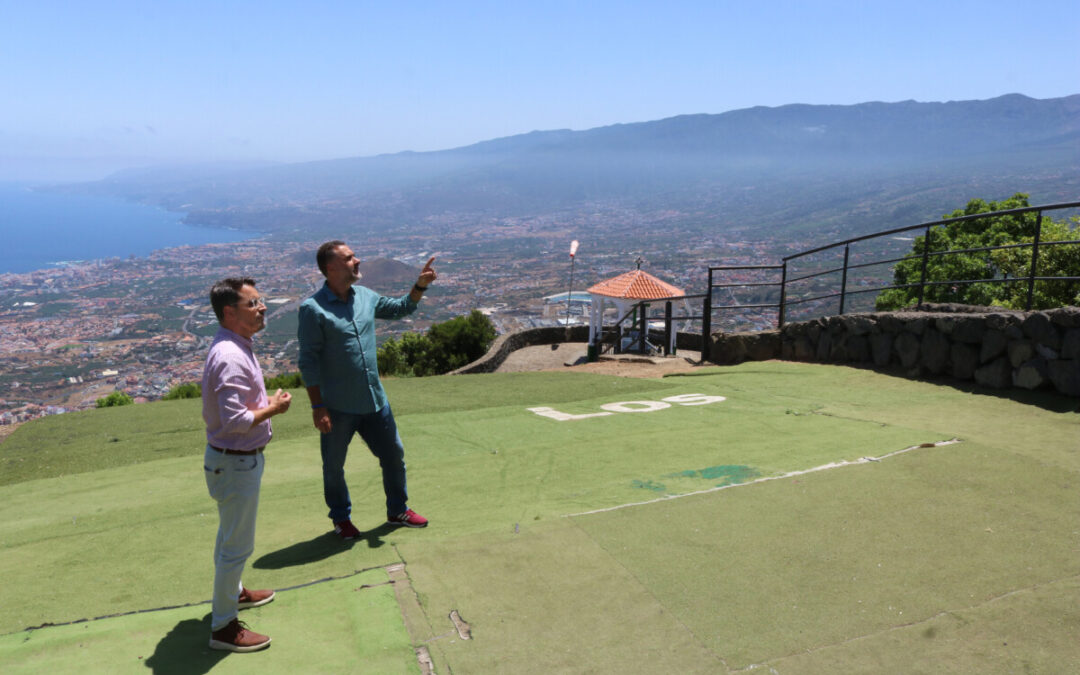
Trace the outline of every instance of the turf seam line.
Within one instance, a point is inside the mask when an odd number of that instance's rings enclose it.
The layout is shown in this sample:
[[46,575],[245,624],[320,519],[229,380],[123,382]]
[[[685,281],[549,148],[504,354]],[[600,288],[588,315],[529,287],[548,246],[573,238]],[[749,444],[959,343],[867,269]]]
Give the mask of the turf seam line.
[[672,495],[667,495],[646,501],[634,502],[577,513],[563,515],[564,519],[608,512],[693,496],[711,493],[726,489],[747,486],[765,482],[784,479],[826,470],[876,462],[917,449],[943,446],[963,442],[958,438],[953,438],[945,441],[918,444],[876,457],[865,456],[855,460],[846,460],[831,463],[808,469],[793,471],[774,476],[767,476],[740,483],[728,484],[691,492]]
[[[46,628],[66,626],[89,622],[147,613],[172,610],[197,606],[212,603],[210,599],[184,604],[140,609],[100,616],[83,618],[59,623],[47,622],[39,625],[26,627],[10,633],[4,633],[0,635],[9,635]],[[353,577],[366,572],[378,569],[383,569],[387,566],[376,566],[368,568],[360,569],[348,574],[337,576],[333,576],[275,590],[283,592],[295,590],[314,585]],[[376,584],[363,584],[357,590],[386,585],[393,585],[393,580]]]
[[[399,558],[399,562],[386,566],[386,570],[394,587],[394,592],[404,627],[413,646],[418,665],[423,675],[435,674],[435,662],[427,646],[436,641],[457,633],[453,628],[445,634],[435,636],[432,622],[416,591],[413,587],[407,565],[396,544],[392,544]],[[446,664],[447,671],[452,673],[450,666]]]
[[[610,560],[612,565],[620,568],[638,584],[644,593],[648,595],[662,610],[665,606],[663,602],[655,593],[639,576],[636,572],[632,570],[616,557],[589,532],[577,524],[572,524],[582,535],[596,546]],[[671,613],[671,617],[702,650],[714,656],[721,664],[725,672],[731,672],[726,660],[720,653],[703,641],[693,629],[685,623],[678,613]]]
[[957,609],[945,609],[920,620],[892,626],[870,633],[853,637],[833,643],[802,650],[781,656],[772,659],[768,662],[752,664],[730,672],[737,673],[764,667],[769,663],[775,663],[792,657],[815,653],[824,650],[875,637],[899,630],[903,630],[924,624],[944,616],[956,615],[960,612],[976,610],[1017,594],[1033,591],[1045,586],[1073,579],[1080,579],[1080,575],[1072,575],[1050,580],[1011,590],[992,597],[980,603]]
[[420,641],[424,645],[455,636],[457,633],[455,629],[451,629],[446,632],[439,635],[435,635],[427,639]]
[[[280,589],[282,591],[288,591],[295,590],[326,582],[350,578],[366,572],[378,569],[384,569],[388,566],[381,565],[357,570],[351,573],[337,576],[330,576],[320,579]],[[393,582],[390,581],[377,584],[363,585],[359,588],[365,588],[390,584]]]

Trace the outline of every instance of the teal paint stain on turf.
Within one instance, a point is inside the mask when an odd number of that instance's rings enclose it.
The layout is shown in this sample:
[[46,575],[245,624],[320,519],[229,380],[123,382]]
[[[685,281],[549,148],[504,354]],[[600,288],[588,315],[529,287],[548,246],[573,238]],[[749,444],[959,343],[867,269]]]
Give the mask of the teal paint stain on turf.
[[695,478],[712,481],[719,480],[717,487],[742,483],[760,476],[760,472],[752,467],[744,465],[720,465],[697,470],[687,470],[665,475],[667,477]]
[[[697,470],[686,470],[664,475],[663,478],[685,478],[703,480],[714,482],[716,487],[721,487],[743,483],[758,477],[761,475],[759,471],[752,467],[744,465],[720,465]],[[638,489],[644,489],[661,493],[668,491],[665,484],[651,480],[636,480],[631,480],[631,487]]]
[[643,481],[634,479],[630,484],[635,488],[646,489],[657,492],[662,492],[666,491],[665,485],[661,483],[656,483],[651,480]]

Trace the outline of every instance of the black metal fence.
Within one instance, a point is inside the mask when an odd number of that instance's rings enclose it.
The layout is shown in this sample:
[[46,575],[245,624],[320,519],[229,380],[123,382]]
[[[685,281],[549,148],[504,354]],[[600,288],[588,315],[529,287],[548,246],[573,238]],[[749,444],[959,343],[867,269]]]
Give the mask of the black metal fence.
[[[841,315],[850,310],[864,311],[872,309],[877,294],[887,290],[917,288],[917,302],[922,305],[928,287],[946,285],[955,287],[978,283],[1026,283],[1026,309],[1031,310],[1036,282],[1080,282],[1080,268],[1073,274],[1061,276],[1038,275],[1040,252],[1049,246],[1080,245],[1080,240],[1042,241],[1043,212],[1080,209],[1080,202],[1069,202],[970,215],[927,222],[848,239],[784,257],[779,265],[709,266],[708,271],[708,291],[703,294],[643,301],[636,304],[614,324],[601,328],[601,340],[617,352],[626,351],[647,352],[657,348],[649,344],[648,317],[650,306],[665,302],[663,352],[668,353],[673,321],[681,319],[702,322],[702,360],[708,360],[709,342],[717,310],[725,313],[720,318],[742,317],[744,325],[762,327],[763,322],[780,328],[790,319],[801,320],[828,315]],[[979,248],[932,251],[934,229],[959,222],[1029,213],[1037,213],[1033,242]],[[998,276],[982,279],[927,279],[930,257],[982,253],[998,250],[1031,248],[1029,272],[1026,276]],[[901,284],[883,283],[891,279],[896,263],[915,259],[921,262],[919,282]],[[672,317],[672,301],[703,299],[701,315]],[[902,235],[921,232],[923,239],[922,253],[911,252],[913,239]],[[725,294],[727,300],[716,302],[717,290]],[[623,328],[630,317],[633,324]],[[855,272],[864,275],[854,280]],[[741,299],[736,289],[744,292]]]
[[[1027,283],[1025,309],[1031,310],[1036,282],[1080,282],[1080,268],[1069,275],[1045,276],[1038,274],[1040,253],[1049,246],[1080,245],[1080,240],[1042,241],[1043,212],[1080,208],[1080,202],[1069,202],[970,215],[927,222],[848,239],[784,257],[781,265],[710,267],[703,337],[710,335],[713,310],[744,313],[750,310],[775,310],[776,327],[782,327],[787,320],[845,313],[851,309],[870,310],[878,293],[893,289],[917,289],[917,304],[923,304],[928,288],[943,285],[954,287],[979,283]],[[953,223],[1029,213],[1036,213],[1033,242],[987,247],[933,251],[934,232]],[[977,254],[1006,249],[1030,249],[1031,253],[1028,275],[1009,278],[1007,274],[981,279],[928,279],[929,262],[932,257]],[[713,294],[719,289],[767,287],[777,289],[769,302],[731,302],[716,305]],[[920,281],[904,284],[884,283],[891,280],[896,263],[912,259],[920,261]],[[778,280],[743,280],[732,283],[716,283],[716,275],[747,271],[770,272],[779,276]],[[914,237],[907,234],[921,234],[923,238],[922,253],[911,252]],[[707,338],[703,342],[703,358],[707,358],[708,342]],[[863,275],[853,282],[856,273]]]

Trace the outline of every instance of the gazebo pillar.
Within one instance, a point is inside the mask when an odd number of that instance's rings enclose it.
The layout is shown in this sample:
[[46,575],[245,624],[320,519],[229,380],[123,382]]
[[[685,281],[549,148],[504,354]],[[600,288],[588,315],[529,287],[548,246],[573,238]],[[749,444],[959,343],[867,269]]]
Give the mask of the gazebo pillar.
[[603,298],[594,294],[590,294],[590,309],[589,332],[588,343],[591,347],[595,345],[600,331],[601,325],[600,321],[603,313]]
[[591,362],[596,361],[599,355],[598,338],[601,332],[603,312],[603,297],[594,294],[590,294],[590,311],[589,328],[587,352],[587,360]]

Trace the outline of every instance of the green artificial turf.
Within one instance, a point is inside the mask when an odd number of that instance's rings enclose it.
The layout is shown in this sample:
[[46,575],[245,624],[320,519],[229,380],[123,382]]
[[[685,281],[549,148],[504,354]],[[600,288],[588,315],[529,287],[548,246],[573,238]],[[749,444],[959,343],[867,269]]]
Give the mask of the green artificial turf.
[[903,625],[855,640],[826,646],[773,661],[768,665],[778,672],[830,675],[834,673],[878,673],[895,671],[900,665],[905,673],[933,675],[948,673],[963,675],[971,673],[1080,673],[1080,646],[1076,638],[1080,631],[1080,579],[1074,578],[1017,590],[972,608],[947,611],[915,624]]
[[[577,519],[576,523],[658,597],[696,634],[731,667],[741,668],[931,618],[942,612],[973,608],[1011,591],[1080,575],[1075,523],[1080,522],[1080,502],[1050,467],[1032,467],[1021,456],[972,443],[909,452],[881,463],[856,466],[651,506],[645,514],[626,510]],[[687,584],[687,574],[710,569],[709,581]]]
[[337,581],[278,593],[272,604],[242,612],[240,616],[252,629],[271,636],[270,648],[251,654],[232,654],[208,648],[210,621],[208,604],[115,617],[47,629],[0,636],[0,663],[5,673],[128,673],[151,672],[162,675],[206,672],[212,669],[215,673],[320,672],[416,673],[420,672],[404,626],[392,586],[388,584],[386,572],[380,569]]
[[[68,621],[139,609],[199,602],[209,599],[213,575],[212,552],[217,526],[216,506],[207,494],[199,457],[166,459],[75,476],[27,482],[3,488],[4,504],[0,509],[0,573],[7,581],[0,588],[0,605],[19,609],[0,614],[0,633],[48,622]],[[322,502],[318,450],[292,441],[268,449],[256,535],[256,549],[244,577],[254,587],[284,587],[399,561],[397,555],[377,537],[345,546],[332,535]],[[78,582],[83,592],[71,594],[69,583]],[[382,518],[371,524],[357,517],[358,526],[383,524]],[[41,583],[42,579],[63,579],[66,583]]]
[[[1034,672],[1056,672],[1051,664],[1073,664],[1076,612],[1053,618],[1038,601],[1050,587],[1075,596],[1079,572],[1080,428],[1075,399],[1043,394],[1000,396],[840,367],[768,362],[646,381],[567,373],[525,373],[391,380],[388,385],[409,463],[410,504],[433,521],[425,531],[385,527],[381,482],[375,459],[356,440],[346,469],[361,539],[348,545],[331,534],[322,497],[318,442],[304,406],[277,420],[263,481],[256,546],[244,579],[251,586],[280,588],[338,578],[291,594],[350,582],[356,572],[403,562],[411,586],[396,585],[401,607],[386,643],[408,655],[421,644],[430,650],[438,672],[717,672],[759,665],[785,672],[881,672],[882,659],[919,668],[941,659],[947,672],[1005,672],[1032,663]],[[83,626],[99,635],[88,649],[104,663],[121,662],[130,625],[160,612],[25,632],[26,627],[205,601],[210,592],[216,511],[202,481],[199,402],[182,401],[94,411],[25,426],[0,448],[3,465],[32,455],[40,468],[0,485],[0,671],[32,658],[10,648]],[[723,402],[558,421],[527,410],[547,406],[572,416],[601,412],[605,403],[660,400],[692,393],[727,397]],[[206,614],[198,605],[167,624],[149,628],[151,645]],[[472,640],[461,640],[447,616],[455,609],[473,626]],[[112,457],[96,437],[108,429],[130,456]],[[335,670],[319,650],[306,643],[309,670]],[[268,672],[298,669],[285,658],[259,661]],[[1006,605],[1039,631],[1010,627]],[[956,437],[956,444],[893,452]],[[999,636],[1017,649],[1003,653],[992,644]],[[926,630],[950,639],[926,640]],[[314,602],[303,615],[324,611]]]
[[[489,407],[455,412],[400,412],[397,417],[406,448],[413,505],[434,521],[424,537],[456,537],[475,532],[506,531],[567,514],[702,489],[858,457],[868,453],[892,451],[934,438],[910,429],[824,415],[795,414],[748,391],[717,403],[560,422],[528,412],[526,404],[558,404],[569,414],[600,409],[600,404],[623,400],[654,400],[685,393],[721,394],[733,389],[725,382],[715,383],[703,378],[653,381],[599,378],[592,400],[579,387],[575,400],[560,402],[556,397],[558,373],[539,376],[459,380],[462,400],[488,396]],[[151,606],[153,602],[180,604],[205,600],[212,571],[209,560],[217,522],[215,506],[206,494],[199,456],[187,455],[111,469],[20,483],[3,488],[0,573],[12,582],[0,590],[0,604],[23,608],[0,619],[0,631]],[[317,437],[312,433],[273,441],[267,450],[256,549],[250,564],[261,584],[288,585],[398,561],[392,544],[420,533],[385,528],[382,488],[376,462],[358,441],[347,465],[356,525],[373,535],[345,548],[332,536],[323,501]],[[38,589],[34,579],[43,572],[60,578],[74,569],[95,581],[95,592],[71,601],[62,588]],[[161,576],[174,581],[167,590],[154,587]],[[520,385],[536,379],[535,392]]]
[[[89,410],[36,419],[24,425],[0,445],[0,486],[26,481],[100,470],[166,458],[201,454],[206,441],[199,398]],[[526,373],[481,376],[473,375],[431,378],[385,379],[385,386],[397,417],[417,412],[468,411],[489,406],[495,394],[504,405],[528,405],[537,400],[558,403],[577,400],[603,392],[619,396],[624,392],[639,392],[662,386],[658,382],[572,373],[563,373],[561,378],[536,378]],[[303,389],[290,390],[297,403],[289,412],[273,419],[275,437],[279,440],[315,437],[306,395]],[[495,378],[499,383],[493,388],[489,386]]]
[[[442,663],[450,664],[455,672],[478,673],[510,672],[553,673],[594,672],[628,673],[641,672],[699,673],[722,672],[722,661],[696,639],[667,607],[664,598],[655,596],[624,567],[612,564],[611,556],[584,533],[564,522],[532,525],[519,530],[484,536],[479,535],[433,544],[421,541],[404,543],[400,549],[409,562],[409,573],[431,617],[444,618],[455,608],[472,625],[473,640],[437,640],[430,643]],[[435,622],[435,632],[451,628],[450,622]]]

